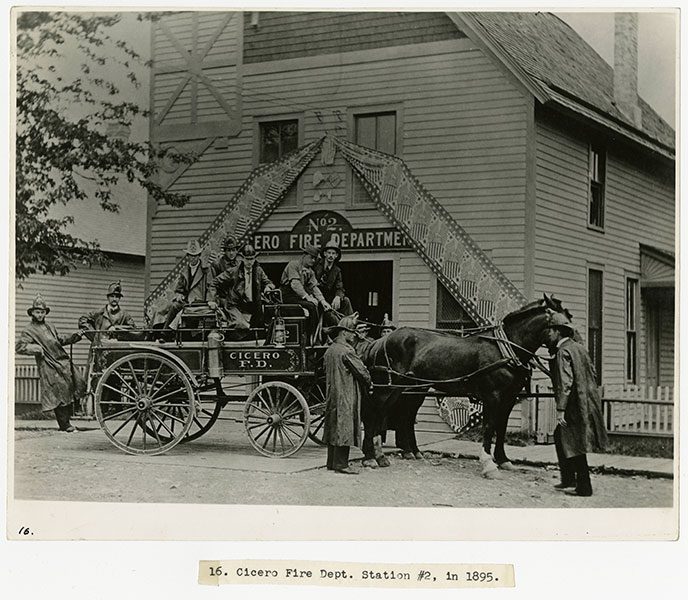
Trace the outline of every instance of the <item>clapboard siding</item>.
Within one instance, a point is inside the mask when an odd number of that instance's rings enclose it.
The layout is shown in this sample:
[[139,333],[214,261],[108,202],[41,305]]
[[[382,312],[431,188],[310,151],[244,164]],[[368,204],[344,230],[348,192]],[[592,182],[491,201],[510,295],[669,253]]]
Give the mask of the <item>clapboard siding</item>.
[[380,13],[286,12],[260,12],[257,26],[252,26],[250,18],[245,20],[244,33],[246,63],[376,48],[395,45],[412,44],[465,37],[444,13],[409,13],[387,12]]
[[[55,276],[36,274],[21,283],[21,287],[17,286],[15,297],[15,322],[17,339],[30,320],[26,310],[31,304],[36,293],[41,293],[51,309],[48,319],[57,329],[60,334],[67,335],[76,331],[79,317],[105,305],[107,288],[112,281],[121,280],[124,294],[122,305],[132,316],[137,324],[141,324],[143,320],[144,280],[145,273],[144,256],[112,255],[113,265],[106,270],[96,266],[92,267],[82,266],[73,270],[67,276]],[[84,340],[73,346],[75,364],[85,365],[89,346],[88,340]],[[22,365],[36,364],[32,356],[16,355],[16,364]]]
[[[395,108],[403,125],[397,151],[424,186],[446,207],[482,248],[493,249],[493,259],[518,288],[523,286],[526,103],[524,96],[482,52],[464,39],[435,53],[422,44],[392,59],[388,50],[377,59],[373,49],[364,61],[344,61],[336,66],[300,66],[298,62],[264,64],[260,70],[245,70],[242,80],[243,116],[242,130],[222,151],[212,147],[176,181],[172,189],[192,194],[191,202],[181,209],[160,206],[152,219],[151,286],[155,286],[179,258],[187,238],[201,234],[257,163],[254,140],[255,119],[293,115],[301,119],[303,135],[301,145],[332,131],[349,138],[350,113],[368,111],[371,106]],[[279,207],[262,227],[263,231],[289,230],[301,214],[322,208],[342,212],[353,226],[388,226],[385,217],[373,209],[351,209],[347,202],[352,174],[339,153],[333,165],[324,167],[316,157],[299,180],[297,207]],[[314,202],[313,174],[318,170],[340,178],[340,184],[332,190],[331,201]],[[261,13],[259,31],[266,24]],[[415,311],[411,317],[416,321],[422,317]],[[307,31],[298,33],[308,39]],[[421,319],[427,324],[427,313]]]
[[398,286],[396,312],[391,318],[399,325],[408,326],[427,327],[434,323],[435,315],[430,313],[431,301],[431,295],[434,295],[436,286],[435,277],[424,264],[418,255],[412,252],[408,252],[400,255],[398,262],[398,274],[397,278]]
[[671,251],[674,246],[674,190],[669,176],[649,159],[632,159],[624,149],[610,141],[608,146],[606,192],[605,229],[603,233],[588,228],[588,140],[581,128],[567,127],[563,118],[557,120],[542,110],[537,118],[536,184],[535,287],[538,292],[554,292],[574,314],[575,321],[585,338],[587,331],[587,270],[600,265],[604,272],[603,325],[603,382],[609,384],[624,383],[625,339],[625,277],[640,274],[639,242]]

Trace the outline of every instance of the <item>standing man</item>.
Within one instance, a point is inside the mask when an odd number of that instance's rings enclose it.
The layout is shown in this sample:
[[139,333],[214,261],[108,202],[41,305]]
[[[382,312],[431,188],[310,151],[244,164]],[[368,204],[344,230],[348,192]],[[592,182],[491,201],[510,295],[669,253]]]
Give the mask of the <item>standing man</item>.
[[560,468],[561,482],[554,488],[566,490],[567,494],[577,496],[591,496],[593,492],[587,462],[586,453],[593,450],[603,450],[606,444],[607,436],[602,414],[601,403],[592,362],[586,349],[573,339],[575,331],[571,323],[561,313],[553,313],[550,327],[546,331],[546,344],[553,357],[550,368],[555,397],[557,413],[557,426],[554,433],[555,445]]
[[187,242],[186,253],[189,261],[186,267],[178,279],[173,300],[154,317],[154,326],[163,322],[163,329],[178,329],[182,309],[190,304],[202,304],[206,302],[209,285],[212,279],[210,267],[203,265],[201,259],[202,249],[198,241],[194,239]]
[[361,445],[361,399],[372,390],[372,381],[368,371],[352,346],[356,334],[354,317],[344,317],[338,324],[328,330],[328,334],[334,338],[334,343],[325,351],[324,360],[326,379],[326,411],[323,440],[328,446],[327,461],[327,469],[344,474],[358,474],[348,464],[350,447]]
[[280,279],[283,302],[287,304],[298,304],[305,308],[308,312],[307,322],[310,335],[314,334],[318,324],[318,305],[322,306],[324,311],[329,311],[333,308],[327,301],[319,288],[313,268],[319,254],[317,248],[309,245],[303,248],[301,258],[290,261],[285,268]]
[[229,321],[238,329],[247,329],[252,326],[257,327],[263,327],[263,311],[261,299],[263,293],[269,290],[275,289],[275,285],[269,279],[256,259],[258,255],[252,245],[245,244],[240,254],[242,260],[238,262],[238,266],[222,273],[215,277],[210,285],[209,304],[210,308],[216,308],[220,302]]
[[36,294],[32,306],[27,310],[32,322],[25,328],[15,346],[16,352],[20,354],[34,355],[39,372],[41,395],[41,405],[44,412],[53,410],[60,431],[71,433],[76,429],[70,422],[73,399],[80,398],[85,394],[86,387],[83,378],[74,368],[63,346],[75,343],[82,339],[84,333],[80,331],[66,337],[59,335],[56,329],[44,320],[50,310],[40,294]]
[[[334,240],[329,240],[321,251],[321,257],[316,263],[314,269],[318,283],[318,286],[324,296],[331,304],[333,311],[337,311],[342,316],[348,316],[352,314],[353,310],[350,301],[345,294],[341,269],[338,264],[341,259],[341,250]],[[329,321],[326,325],[332,325],[337,323],[339,319],[335,313],[327,313],[326,317]]]
[[120,302],[123,295],[122,292],[121,282],[119,281],[109,284],[107,298],[108,303],[102,308],[79,318],[78,324],[80,329],[87,331],[91,331],[96,330],[94,341],[99,341],[103,335],[109,337],[107,334],[103,334],[102,331],[112,331],[126,329],[134,329],[136,326],[132,317],[120,307]]

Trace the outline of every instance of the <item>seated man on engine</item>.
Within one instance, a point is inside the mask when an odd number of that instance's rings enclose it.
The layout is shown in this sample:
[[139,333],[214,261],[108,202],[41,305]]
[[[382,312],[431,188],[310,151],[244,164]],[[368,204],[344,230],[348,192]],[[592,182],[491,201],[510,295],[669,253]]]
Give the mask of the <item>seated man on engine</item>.
[[239,243],[236,237],[230,234],[224,238],[222,245],[223,254],[217,260],[213,259],[211,267],[213,279],[224,272],[239,266],[240,260],[238,257]]
[[321,257],[316,263],[314,269],[319,287],[325,297],[331,304],[333,311],[325,314],[324,325],[328,326],[336,324],[342,316],[350,316],[353,312],[350,301],[345,294],[341,269],[339,265],[342,253],[335,240],[331,240],[321,249]]
[[317,249],[313,246],[306,246],[300,258],[290,261],[283,271],[280,282],[283,300],[284,304],[299,304],[308,311],[307,322],[309,336],[315,335],[319,319],[318,306],[322,306],[324,311],[329,311],[333,308],[327,301],[319,288],[313,267],[319,254]]
[[257,253],[252,245],[246,243],[240,253],[241,259],[236,267],[225,271],[214,278],[210,286],[209,304],[210,308],[216,308],[219,303],[229,322],[228,327],[240,330],[246,330],[252,327],[264,327],[263,308],[261,299],[264,292],[275,289],[275,285],[269,279],[256,259]]
[[211,280],[211,268],[202,264],[201,259],[202,248],[196,239],[188,241],[186,252],[189,262],[179,277],[174,291],[176,295],[171,302],[160,310],[154,317],[153,326],[163,323],[163,329],[178,329],[183,309],[192,305],[197,305],[200,310],[205,310],[205,304],[207,297],[208,287]]

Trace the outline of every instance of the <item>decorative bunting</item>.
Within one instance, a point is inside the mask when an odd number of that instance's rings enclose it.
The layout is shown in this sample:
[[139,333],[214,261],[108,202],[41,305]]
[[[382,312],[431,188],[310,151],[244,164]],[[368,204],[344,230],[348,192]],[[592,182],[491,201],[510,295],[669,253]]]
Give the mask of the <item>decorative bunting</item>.
[[[199,242],[203,249],[202,257],[205,263],[211,254],[220,254],[222,241],[227,234],[232,234],[239,238],[240,243],[254,233],[272,213],[307,166],[317,154],[323,142],[323,137],[296,150],[278,161],[262,165],[254,169],[206,231],[200,237]],[[148,297],[144,304],[144,317],[149,325],[155,312],[171,301],[174,295],[174,289],[179,276],[188,263],[188,257],[184,256]]]
[[416,179],[402,160],[395,156],[366,148],[335,137],[334,142],[369,194],[377,208],[400,230],[409,238],[412,246],[470,317],[479,325],[497,324],[508,313],[526,304],[527,300],[443,207]]

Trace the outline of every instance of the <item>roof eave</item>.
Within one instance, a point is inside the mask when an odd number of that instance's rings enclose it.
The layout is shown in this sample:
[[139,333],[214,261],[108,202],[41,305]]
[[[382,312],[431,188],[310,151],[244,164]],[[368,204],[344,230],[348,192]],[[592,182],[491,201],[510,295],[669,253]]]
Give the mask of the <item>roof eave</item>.
[[545,103],[552,99],[547,89],[525,72],[490,36],[470,13],[447,12],[446,14],[459,29],[468,35],[490,55],[505,66],[510,73],[518,80],[520,84],[540,102]]

